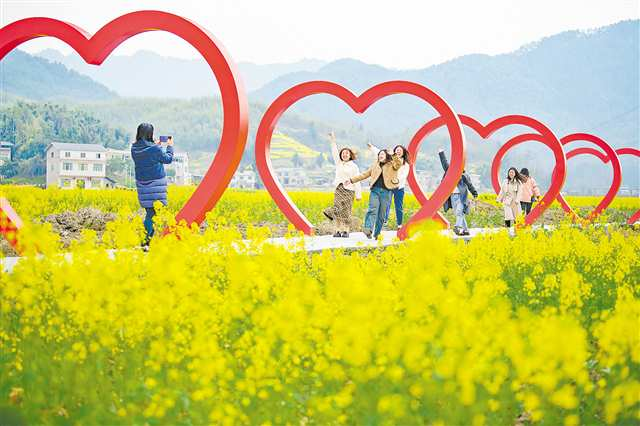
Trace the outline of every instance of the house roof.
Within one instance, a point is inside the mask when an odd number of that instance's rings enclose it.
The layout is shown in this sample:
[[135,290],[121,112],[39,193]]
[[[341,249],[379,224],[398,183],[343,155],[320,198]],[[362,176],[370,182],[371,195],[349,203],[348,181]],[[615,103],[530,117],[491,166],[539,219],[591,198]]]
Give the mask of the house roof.
[[104,146],[97,144],[87,144],[71,143],[67,143],[53,142],[47,147],[47,151],[52,148],[58,150],[75,151],[98,152],[105,152],[108,150]]

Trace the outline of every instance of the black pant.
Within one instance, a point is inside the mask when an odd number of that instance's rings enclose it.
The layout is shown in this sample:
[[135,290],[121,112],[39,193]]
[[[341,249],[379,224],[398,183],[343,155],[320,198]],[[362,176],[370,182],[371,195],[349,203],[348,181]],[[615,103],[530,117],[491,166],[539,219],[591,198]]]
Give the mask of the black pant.
[[521,200],[520,204],[522,209],[525,214],[526,215],[528,215],[530,213],[532,206],[532,202],[522,202]]

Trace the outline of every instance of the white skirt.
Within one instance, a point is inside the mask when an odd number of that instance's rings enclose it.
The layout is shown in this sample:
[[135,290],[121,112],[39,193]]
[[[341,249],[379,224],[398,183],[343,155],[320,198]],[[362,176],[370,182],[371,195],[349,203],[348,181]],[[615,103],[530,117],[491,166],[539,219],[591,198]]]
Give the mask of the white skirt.
[[505,220],[511,220],[511,221],[515,220],[515,218],[513,210],[511,206],[512,205],[504,205],[504,214]]
[[515,221],[517,216],[521,213],[520,203],[516,201],[512,201],[511,203],[507,204],[508,203],[503,203],[504,214],[505,220]]

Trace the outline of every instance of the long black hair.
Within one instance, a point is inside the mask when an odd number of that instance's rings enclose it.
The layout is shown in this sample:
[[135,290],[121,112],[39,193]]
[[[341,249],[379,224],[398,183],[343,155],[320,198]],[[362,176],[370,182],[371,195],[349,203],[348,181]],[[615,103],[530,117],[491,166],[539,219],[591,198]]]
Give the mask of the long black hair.
[[401,157],[403,160],[405,164],[410,164],[410,156],[408,150],[402,145],[396,145],[393,150],[394,155],[397,147],[402,148],[403,152],[403,154]]
[[507,172],[507,181],[508,181],[512,180],[509,177],[509,173],[512,169],[515,172],[514,181],[516,180],[521,183],[522,183],[526,180],[525,179],[518,171],[515,167],[510,167]]
[[144,141],[153,142],[153,138],[154,128],[152,124],[148,123],[142,123],[138,126],[136,136],[136,141],[142,140]]
[[378,152],[376,160],[379,162],[381,162],[378,160],[380,152],[384,152],[385,154],[385,160],[380,164],[385,164],[391,161],[392,161],[392,157],[386,149],[383,149]]

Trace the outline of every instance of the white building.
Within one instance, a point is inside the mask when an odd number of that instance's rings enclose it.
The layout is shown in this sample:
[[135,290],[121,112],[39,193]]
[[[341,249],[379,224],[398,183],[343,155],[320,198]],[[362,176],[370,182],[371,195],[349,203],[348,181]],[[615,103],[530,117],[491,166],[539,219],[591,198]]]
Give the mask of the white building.
[[4,141],[0,141],[0,165],[5,163],[6,162],[10,162],[12,158],[12,154],[11,156],[13,144],[9,142]]
[[[174,151],[174,154],[172,163],[164,165],[167,176],[168,182],[177,185],[188,185],[192,183],[192,176],[189,170],[189,158],[187,153]],[[129,167],[125,170],[125,174],[133,176],[134,170],[134,166],[130,150],[125,150],[107,149],[107,159],[114,159],[129,161]]]
[[102,188],[106,186],[106,173],[107,149],[101,145],[92,144],[59,143],[55,142],[49,145],[46,150],[46,187],[57,186],[63,188],[73,188],[77,187],[90,188]]
[[307,172],[302,168],[282,168],[277,170],[276,171],[276,175],[279,181],[282,185],[286,187],[301,188],[305,188],[310,187],[311,181],[307,175]]
[[189,169],[189,158],[187,153],[183,152],[174,152],[173,160],[171,164],[165,165],[165,169],[168,178],[168,182],[178,185],[190,185],[192,182],[192,178]]
[[256,188],[257,176],[255,171],[250,167],[248,167],[244,170],[240,171],[236,171],[230,183],[230,187],[235,188],[241,188],[252,189]]
[[107,160],[114,159],[127,160],[131,160],[131,153],[130,149],[128,150],[119,150],[111,148],[107,148]]

